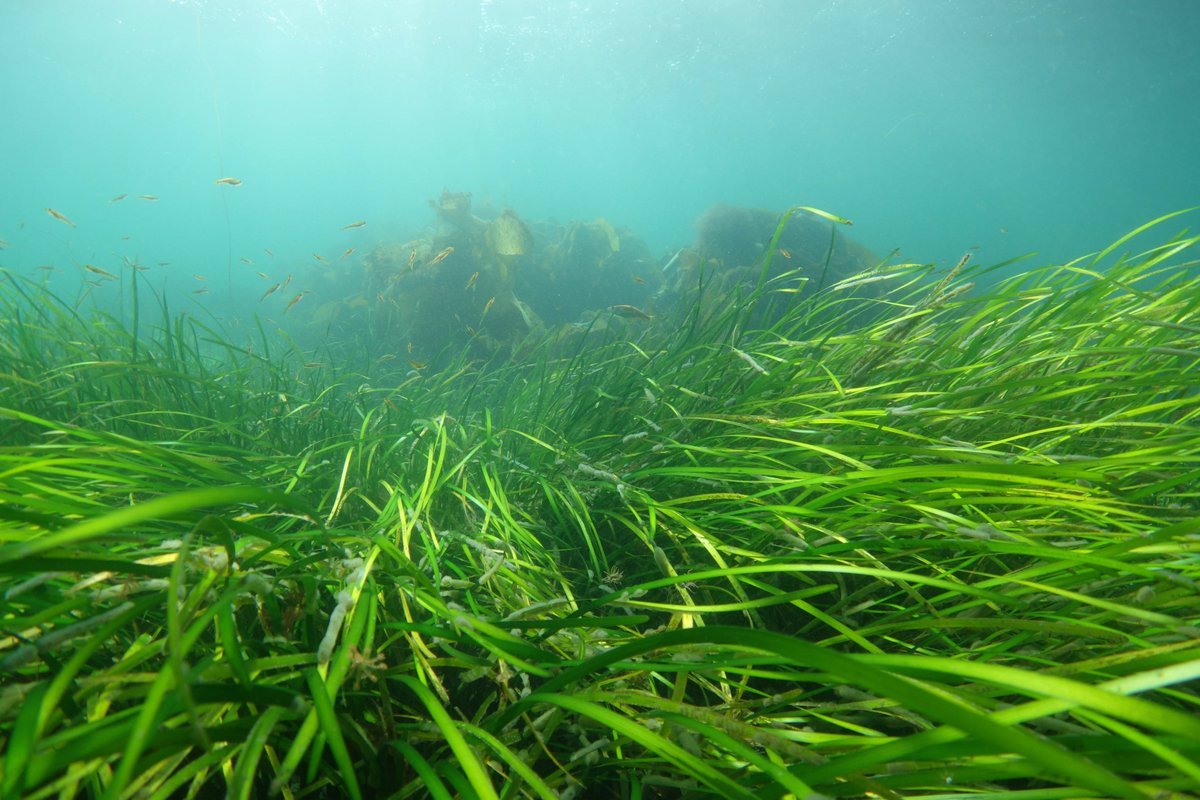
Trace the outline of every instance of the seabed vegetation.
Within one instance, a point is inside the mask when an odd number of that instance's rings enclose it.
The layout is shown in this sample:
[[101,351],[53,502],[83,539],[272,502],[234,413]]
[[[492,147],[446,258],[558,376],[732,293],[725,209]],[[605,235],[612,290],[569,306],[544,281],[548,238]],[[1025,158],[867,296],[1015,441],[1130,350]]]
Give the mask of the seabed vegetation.
[[768,272],[779,238],[764,250],[760,279],[743,292],[709,297],[702,263],[691,298],[674,316],[599,326],[582,337],[523,342],[520,358],[447,354],[436,370],[308,350],[265,326],[246,336],[171,309],[125,274],[132,321],[73,306],[13,273],[0,286],[0,788],[2,797],[463,798],[1184,798],[1200,797],[1200,311],[1197,236],[1165,234],[1171,214],[1080,260],[999,278],[984,268],[886,264],[804,295],[799,271]]

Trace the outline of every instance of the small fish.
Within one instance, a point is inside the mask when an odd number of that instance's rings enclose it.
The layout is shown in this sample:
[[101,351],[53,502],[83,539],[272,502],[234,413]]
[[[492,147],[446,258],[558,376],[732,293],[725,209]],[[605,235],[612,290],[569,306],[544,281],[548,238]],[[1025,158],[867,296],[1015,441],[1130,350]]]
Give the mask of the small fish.
[[436,265],[442,262],[454,252],[455,248],[452,246],[444,249],[435,256],[430,262],[430,266]]
[[285,313],[289,312],[307,293],[308,295],[308,290],[305,290],[296,295],[287,305],[285,308]]
[[484,307],[481,317],[486,315],[495,302],[495,297],[493,296],[487,301]]
[[411,272],[413,270],[416,256],[416,249],[414,248],[410,253],[408,261],[408,268]]
[[59,272],[60,270],[56,267],[52,265],[40,265],[35,268],[42,271],[51,272]]
[[640,284],[644,284],[646,283],[645,279],[639,276],[633,276],[633,281],[636,283]]
[[348,247],[341,255],[339,258],[339,261],[345,258],[354,252],[354,247]]
[[786,259],[791,259],[792,255],[790,251],[781,247],[778,251],[781,256]]
[[391,353],[387,353],[380,356],[377,360],[380,362],[385,362],[393,360],[396,358],[396,355]]
[[110,280],[116,280],[117,278],[115,275],[103,269],[90,264],[84,264],[84,268],[89,271]]
[[470,289],[475,282],[479,276],[479,271],[474,271],[464,287],[464,291]]
[[711,402],[717,399],[702,393],[696,392],[683,386],[675,385],[674,387],[682,393],[691,398]]
[[408,359],[408,362],[413,369],[418,369],[418,370],[426,368],[427,364],[423,362],[417,361],[412,359]]
[[2,239],[0,239],[0,249],[4,249],[8,246],[8,242]]
[[120,201],[124,199],[129,195],[126,194],[120,194],[110,199],[109,203],[115,203]]
[[763,375],[769,375],[769,372],[755,359],[749,354],[735,347],[731,346],[731,350],[736,356],[744,361],[756,372]]
[[290,273],[281,286],[281,290],[285,290],[291,282],[293,277]]
[[206,277],[200,274],[194,274],[194,276],[193,276],[196,280],[203,281],[207,281]]
[[465,327],[468,333],[471,337],[475,337],[477,334],[476,330],[470,325],[468,323]]
[[367,224],[366,221],[360,221],[353,222],[342,227],[343,230],[357,229],[363,227]]
[[414,351],[414,345],[411,341],[407,343],[407,352],[411,355]]
[[274,258],[274,254],[273,252],[270,248],[264,248],[264,252],[270,257]]
[[624,304],[618,304],[609,307],[609,310],[621,317],[642,319],[648,321],[653,319],[653,317],[635,306]]
[[201,295],[209,293],[209,288],[201,288],[199,289],[193,290],[193,294]]
[[310,369],[321,368],[325,366],[325,364],[320,362],[306,362],[301,365],[305,368]]
[[131,239],[131,236],[127,235],[122,235],[119,239],[127,241]]
[[260,301],[261,302],[281,288],[281,283],[276,282],[261,296]]
[[163,267],[168,266],[172,263],[167,261],[163,261],[161,262],[157,262],[158,266]]
[[73,228],[76,227],[75,223],[61,213],[52,208],[48,208],[45,209],[48,214]]
[[216,185],[240,186],[243,182],[241,180],[233,177],[223,177],[225,178],[220,178],[214,181],[215,186]]
[[270,280],[270,276],[265,273],[261,271],[256,271],[256,275],[265,280]]
[[313,253],[313,258],[322,263],[329,263],[327,259],[316,253]]
[[138,200],[139,199],[152,202],[157,202],[160,198],[154,195],[148,195],[144,194],[138,196]]
[[239,260],[243,263],[247,265],[253,265],[254,263],[252,260],[246,257],[243,257]]

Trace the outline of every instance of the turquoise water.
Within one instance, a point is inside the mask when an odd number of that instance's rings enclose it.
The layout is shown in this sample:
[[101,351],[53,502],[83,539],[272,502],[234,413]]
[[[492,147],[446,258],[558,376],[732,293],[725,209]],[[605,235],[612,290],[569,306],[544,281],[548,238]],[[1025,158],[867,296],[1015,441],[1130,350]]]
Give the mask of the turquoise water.
[[[695,219],[714,202],[781,209],[798,202],[850,217],[855,237],[881,255],[899,247],[907,259],[950,263],[969,247],[986,263],[1037,250],[1039,264],[1095,250],[1151,217],[1200,202],[1200,106],[1200,7],[1190,0],[799,1],[423,2],[168,2],[164,0],[50,0],[0,4],[0,92],[6,108],[0,132],[0,265],[46,278],[65,292],[77,291],[86,263],[117,273],[125,257],[148,266],[147,280],[202,303],[227,302],[230,279],[238,299],[257,300],[263,281],[254,272],[302,277],[315,259],[410,238],[434,219],[428,202],[447,187],[496,208],[511,206],[529,220],[604,218],[637,232],[659,256],[693,240]],[[44,212],[47,207],[69,216],[74,229]],[[237,187],[213,185],[227,175],[244,181]]]

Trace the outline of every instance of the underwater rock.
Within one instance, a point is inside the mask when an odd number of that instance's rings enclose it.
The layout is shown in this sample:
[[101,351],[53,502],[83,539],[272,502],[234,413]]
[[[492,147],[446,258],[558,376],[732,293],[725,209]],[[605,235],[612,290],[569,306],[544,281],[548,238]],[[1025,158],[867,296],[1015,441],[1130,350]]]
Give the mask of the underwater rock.
[[772,236],[780,218],[780,214],[764,209],[753,209],[719,204],[711,207],[697,220],[697,233],[694,245],[695,251],[723,266],[733,267],[750,265],[763,253]]
[[[548,331],[560,343],[596,334],[637,337],[673,323],[676,315],[698,307],[702,317],[722,313],[762,279],[763,257],[779,225],[780,211],[715,205],[699,220],[696,241],[667,260],[654,257],[640,237],[601,218],[564,224],[544,221],[527,222],[511,209],[476,217],[470,193],[446,191],[430,203],[438,224],[421,236],[401,244],[382,244],[363,255],[358,286],[339,273],[339,285],[318,293],[323,302],[312,317],[328,337],[351,339],[365,331],[379,351],[433,367],[467,349],[474,358],[517,357],[529,334]],[[877,263],[874,256],[821,217],[801,211],[788,220],[765,276],[788,291],[769,294],[754,312],[760,323],[823,282],[825,286]]]
[[433,254],[431,245],[423,240],[411,240],[401,244],[385,244],[377,246],[365,253],[362,259],[362,266],[368,293],[384,292],[417,263],[423,263],[431,259]]
[[547,246],[530,264],[518,284],[521,293],[548,323],[557,324],[577,321],[584,312],[619,305],[644,306],[661,283],[661,272],[645,243],[625,228],[617,229],[603,218],[590,221],[575,221],[547,235],[555,242]]
[[436,232],[428,239],[409,242],[404,245],[378,248],[363,259],[370,288],[364,296],[375,299],[369,325],[372,338],[389,352],[405,352],[410,359],[434,369],[469,343],[472,352],[484,358],[509,352],[516,343],[543,326],[535,311],[513,293],[514,265],[534,243],[530,231],[514,212],[506,212],[491,223],[483,223],[491,234],[479,236],[476,245],[464,244],[460,231]]
[[[792,215],[783,229],[767,269],[763,271],[764,261],[785,212],[716,204],[698,219],[696,240],[691,247],[681,249],[664,268],[664,288],[655,299],[660,308],[697,309],[701,319],[722,313],[729,303],[745,297],[765,278],[773,288],[756,307],[752,324],[765,324],[784,313],[795,300],[877,265],[881,262],[870,250],[847,237],[843,226],[801,209]],[[877,290],[873,283],[860,290],[869,293]]]
[[481,321],[481,327],[495,342],[499,347],[510,348],[531,333],[543,329],[544,325],[534,310],[510,291],[496,297]]
[[444,188],[438,199],[430,201],[430,206],[435,209],[438,221],[457,233],[472,237],[482,234],[488,223],[472,214],[472,195],[468,192],[455,193]]
[[[805,290],[816,290],[878,264],[879,260],[869,249],[855,242],[846,235],[843,227],[806,211],[799,211],[790,218],[780,237],[769,278],[796,270],[809,279]],[[784,213],[765,209],[715,205],[697,221],[697,236],[692,249],[703,258],[714,259],[720,268],[756,267],[768,248]]]

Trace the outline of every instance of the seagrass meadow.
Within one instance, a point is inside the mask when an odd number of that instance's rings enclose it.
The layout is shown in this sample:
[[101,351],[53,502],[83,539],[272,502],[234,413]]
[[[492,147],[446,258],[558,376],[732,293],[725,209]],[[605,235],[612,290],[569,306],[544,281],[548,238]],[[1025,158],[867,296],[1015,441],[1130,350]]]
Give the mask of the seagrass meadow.
[[519,358],[450,357],[436,370],[357,358],[346,341],[310,352],[268,326],[235,331],[171,309],[126,273],[127,318],[68,303],[14,273],[0,285],[0,794],[5,798],[341,797],[436,798],[1200,798],[1200,273],[1186,215],[1168,215],[1071,264],[1015,270],[887,264],[804,295],[798,273],[768,276],[769,246],[758,284],[733,297],[707,298],[702,270],[692,302],[651,322],[624,321],[570,340],[527,341]]

